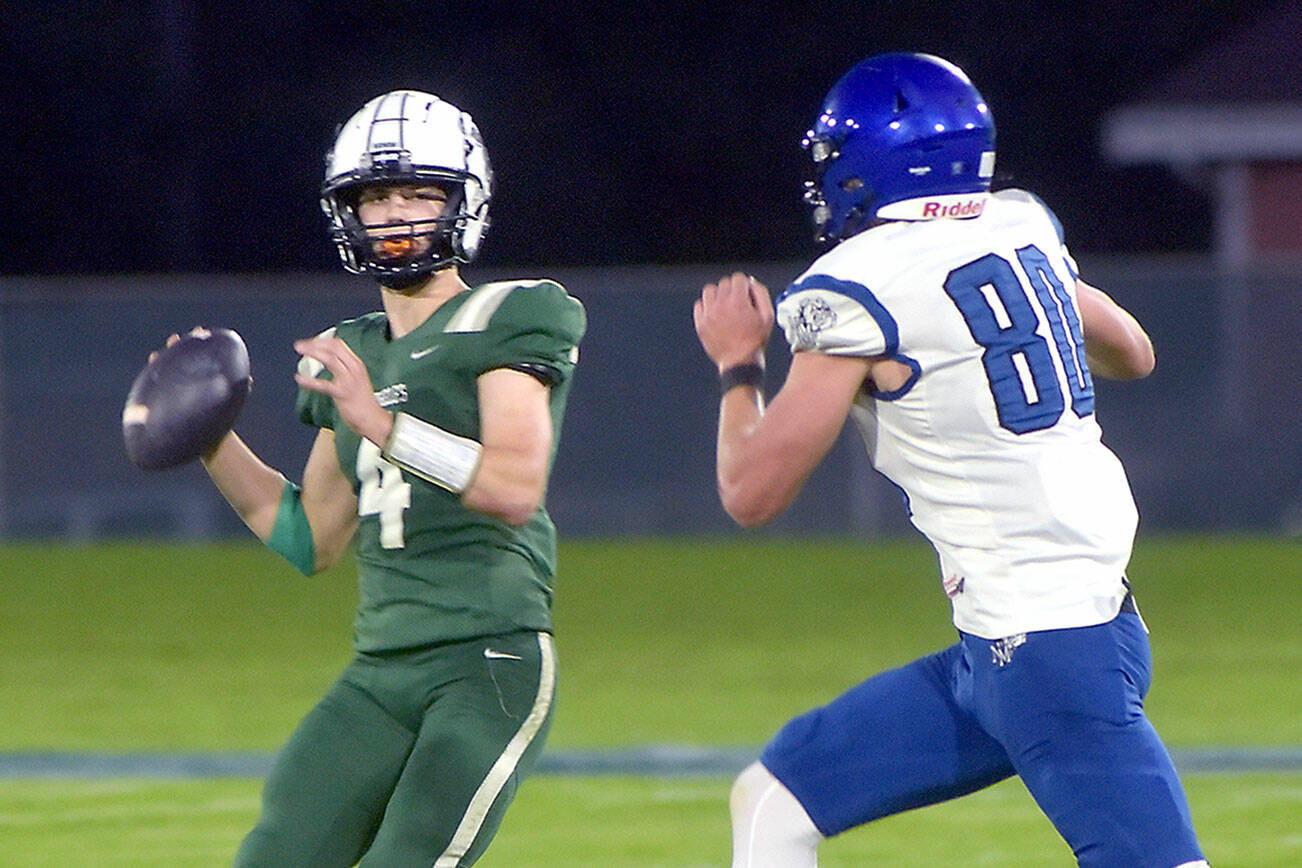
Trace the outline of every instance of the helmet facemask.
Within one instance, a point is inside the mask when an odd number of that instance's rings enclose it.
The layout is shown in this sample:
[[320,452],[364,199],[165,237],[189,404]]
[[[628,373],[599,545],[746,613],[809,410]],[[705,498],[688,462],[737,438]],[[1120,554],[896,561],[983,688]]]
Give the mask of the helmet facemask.
[[[430,178],[403,181],[395,178],[344,186],[328,195],[327,213],[331,216],[331,237],[339,250],[346,268],[353,273],[364,273],[377,277],[384,285],[399,288],[419,282],[428,274],[451,265],[468,261],[462,242],[469,217],[461,208],[466,198],[461,180],[447,179],[432,185]],[[448,194],[440,216],[432,219],[365,224],[360,217],[358,203],[363,190],[372,186],[438,186]]]
[[820,245],[829,246],[865,228],[864,217],[869,213],[873,196],[872,191],[857,173],[837,179],[829,177],[829,172],[844,174],[845,166],[838,166],[836,161],[840,154],[835,137],[814,135],[811,130],[802,143],[813,163],[813,176],[805,182],[804,202],[810,206],[815,240]]

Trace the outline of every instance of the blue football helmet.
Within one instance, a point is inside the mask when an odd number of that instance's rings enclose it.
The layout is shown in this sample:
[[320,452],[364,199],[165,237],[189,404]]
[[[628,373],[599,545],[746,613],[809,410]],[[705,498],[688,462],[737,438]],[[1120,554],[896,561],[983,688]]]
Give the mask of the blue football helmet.
[[[890,53],[872,56],[851,68],[827,93],[817,120],[802,142],[814,161],[815,179],[806,183],[805,199],[812,207],[817,240],[832,245],[868,227],[876,219],[925,219],[921,209],[909,207],[918,199],[988,193],[994,166],[995,125],[984,99],[960,68],[938,57],[917,53]],[[928,216],[966,216],[959,209],[980,209],[957,198],[931,200]]]

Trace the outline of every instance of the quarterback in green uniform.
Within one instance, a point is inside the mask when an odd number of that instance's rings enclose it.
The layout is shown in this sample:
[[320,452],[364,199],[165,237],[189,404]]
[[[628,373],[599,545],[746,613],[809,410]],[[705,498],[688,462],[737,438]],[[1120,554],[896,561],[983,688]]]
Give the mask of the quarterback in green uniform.
[[469,866],[481,855],[543,743],[551,717],[556,675],[550,612],[556,553],[555,529],[542,504],[585,321],[583,306],[554,281],[535,280],[466,285],[457,266],[474,258],[486,228],[492,175],[480,136],[470,116],[427,92],[395,91],[373,99],[342,126],[328,160],[322,203],[346,269],[378,279],[383,307],[299,342],[299,417],[319,430],[299,487],[260,460],[232,431],[204,459],[205,468],[252,531],[306,574],[331,566],[354,540],[361,592],[355,623],[356,657],[282,748],[265,786],[261,817],[238,851],[239,866],[414,868]]

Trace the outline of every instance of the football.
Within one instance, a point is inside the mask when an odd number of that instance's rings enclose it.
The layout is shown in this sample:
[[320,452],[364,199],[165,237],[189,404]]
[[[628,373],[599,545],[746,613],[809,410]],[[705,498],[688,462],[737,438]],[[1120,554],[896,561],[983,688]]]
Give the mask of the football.
[[233,329],[194,329],[154,355],[133,381],[123,410],[122,423],[126,454],[136,466],[149,470],[160,470],[188,463],[216,444],[232,427],[243,406],[251,386],[250,363],[244,340]]

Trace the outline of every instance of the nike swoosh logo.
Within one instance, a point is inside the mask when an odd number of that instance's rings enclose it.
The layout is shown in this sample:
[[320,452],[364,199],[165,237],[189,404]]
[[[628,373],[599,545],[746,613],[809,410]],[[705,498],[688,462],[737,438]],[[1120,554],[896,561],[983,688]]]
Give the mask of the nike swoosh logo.
[[496,651],[490,648],[484,648],[484,657],[491,660],[495,659],[516,660],[518,661],[523,659],[521,656],[505,652]]
[[420,350],[411,352],[409,357],[413,360],[418,360],[432,353],[441,348],[441,345],[436,345]]

